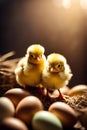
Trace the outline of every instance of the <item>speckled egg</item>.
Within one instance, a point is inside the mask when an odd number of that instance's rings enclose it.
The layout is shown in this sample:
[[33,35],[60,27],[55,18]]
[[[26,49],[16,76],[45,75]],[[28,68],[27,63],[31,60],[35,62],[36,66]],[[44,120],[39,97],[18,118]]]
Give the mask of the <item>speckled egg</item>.
[[80,85],[77,85],[71,88],[68,93],[69,96],[80,95],[84,94],[86,90],[87,93],[87,85],[83,84],[78,84]]
[[62,124],[60,120],[53,114],[47,111],[40,111],[36,113],[33,117],[32,122],[32,126],[34,130],[63,130]]
[[25,123],[18,119],[13,117],[8,117],[4,119],[0,122],[0,130],[29,130],[26,125]]
[[19,103],[16,108],[16,117],[17,117],[24,121],[25,123],[30,124],[33,116],[37,111],[43,110],[43,105],[41,101],[39,100],[40,99],[34,96],[28,96],[24,98],[23,98]]
[[5,97],[0,97],[0,120],[4,119],[4,118],[13,116],[15,112],[15,108],[13,104],[10,99],[9,99]]
[[61,121],[64,127],[71,127],[75,124],[77,120],[77,116],[76,113],[73,108],[72,108],[67,104],[63,102],[56,102],[52,104],[51,104],[48,110],[49,111],[56,115]]
[[29,92],[24,90],[25,89],[19,88],[11,88],[13,89],[9,89],[4,95],[4,96],[9,98],[13,103],[15,107],[16,107],[19,102],[20,101],[25,97],[30,95],[30,93]]

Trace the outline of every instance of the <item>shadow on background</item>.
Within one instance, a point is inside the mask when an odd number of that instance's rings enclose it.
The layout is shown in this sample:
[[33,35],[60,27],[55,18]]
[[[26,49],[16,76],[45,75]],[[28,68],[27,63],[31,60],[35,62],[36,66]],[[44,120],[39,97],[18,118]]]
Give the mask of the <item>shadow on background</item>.
[[87,12],[80,7],[79,0],[75,3],[75,0],[72,0],[72,4],[70,8],[64,7],[59,3],[55,3],[55,0],[4,0],[0,0],[0,54],[2,54],[6,53],[10,51],[15,51],[16,53],[14,57],[21,57],[25,55],[27,47],[32,44],[37,43],[43,45],[45,48],[45,52],[46,56],[51,53],[53,52],[57,52],[64,55],[67,59],[68,63],[71,67],[73,73],[73,77],[71,81],[70,82],[70,86],[73,86],[79,84],[87,84],[87,55],[86,57],[87,51]]

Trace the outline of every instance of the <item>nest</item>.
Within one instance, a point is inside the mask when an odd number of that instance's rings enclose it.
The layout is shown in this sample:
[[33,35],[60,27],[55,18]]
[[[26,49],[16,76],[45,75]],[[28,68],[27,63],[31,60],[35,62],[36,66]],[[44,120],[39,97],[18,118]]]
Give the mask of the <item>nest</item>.
[[12,56],[16,53],[12,51],[12,52],[7,53],[2,56],[0,56],[0,96],[2,96],[4,92],[6,92],[8,89],[13,88],[17,85],[15,78],[14,70],[19,59],[18,58],[16,59],[11,59],[11,55]]
[[[14,71],[19,60],[19,58],[14,59],[10,58],[15,54],[12,50],[12,52],[7,53],[2,56],[0,56],[0,96],[1,96],[8,90],[12,88],[14,88],[21,87],[17,84]],[[86,117],[81,115],[87,115],[84,113],[87,113],[87,92],[84,92],[84,94],[79,96],[75,96],[69,97],[71,96],[66,96],[66,103],[71,106],[74,110],[80,113],[81,118],[85,119],[84,118]],[[43,103],[44,105],[45,103],[45,109],[48,109],[49,105],[56,101],[58,101],[58,98],[52,98],[49,100],[50,99],[46,100],[48,99],[44,96],[44,97],[40,95],[38,88],[35,87],[31,88],[33,87],[29,87],[25,89],[30,92],[33,95],[38,97]],[[85,127],[84,127],[83,128],[81,124],[77,123],[74,130],[86,130]],[[87,129],[87,121],[84,125],[84,122],[82,122],[84,126],[85,126],[86,126]],[[60,99],[59,100],[60,102]]]

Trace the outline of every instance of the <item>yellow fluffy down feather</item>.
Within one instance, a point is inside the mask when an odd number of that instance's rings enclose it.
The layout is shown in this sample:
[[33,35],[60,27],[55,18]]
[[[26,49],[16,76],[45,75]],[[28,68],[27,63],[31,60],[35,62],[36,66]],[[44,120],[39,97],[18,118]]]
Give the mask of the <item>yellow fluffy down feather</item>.
[[62,55],[57,53],[51,53],[53,54],[49,54],[47,58],[46,64],[42,74],[42,82],[43,86],[47,88],[48,89],[58,89],[67,85],[68,84],[70,79],[71,79],[72,75],[70,67],[67,63],[67,62],[66,58]]
[[31,86],[35,86],[39,84],[41,81],[41,75],[44,68],[45,63],[46,59],[44,54],[45,50],[44,47],[38,44],[34,44],[30,46],[29,46],[27,50],[27,52],[25,56],[25,57],[22,58],[19,62],[15,70],[16,80],[18,83],[20,85],[24,87],[28,86],[27,85]]

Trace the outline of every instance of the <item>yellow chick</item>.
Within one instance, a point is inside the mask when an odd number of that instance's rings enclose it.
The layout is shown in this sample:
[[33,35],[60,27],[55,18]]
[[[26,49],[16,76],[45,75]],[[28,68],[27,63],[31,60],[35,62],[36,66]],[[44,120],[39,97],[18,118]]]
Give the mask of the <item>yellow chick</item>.
[[67,62],[66,58],[62,55],[57,53],[53,53],[49,55],[48,55],[45,67],[42,74],[42,82],[43,86],[47,88],[47,90],[53,90],[58,89],[58,90],[61,96],[61,94],[59,90],[62,86],[63,87],[68,84],[70,79],[71,79],[72,75],[70,67],[67,63]]
[[46,59],[44,54],[45,50],[44,47],[38,44],[34,44],[30,46],[29,46],[27,50],[27,54],[20,60],[15,70],[16,80],[20,86],[26,87],[27,85],[31,86],[35,86],[39,84],[41,79],[41,75],[45,64]]

